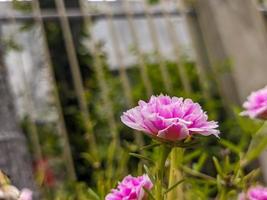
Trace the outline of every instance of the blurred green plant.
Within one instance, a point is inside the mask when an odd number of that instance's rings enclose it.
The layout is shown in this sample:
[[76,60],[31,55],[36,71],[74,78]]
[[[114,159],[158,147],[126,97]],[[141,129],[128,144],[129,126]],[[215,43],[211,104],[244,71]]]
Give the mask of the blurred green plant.
[[[76,199],[80,200],[87,199],[93,200],[102,199],[126,174],[139,175],[144,172],[150,175],[154,173],[155,167],[152,162],[158,159],[159,151],[157,147],[153,148],[143,147],[135,141],[133,132],[120,123],[120,116],[127,108],[127,104],[119,77],[119,71],[109,69],[105,52],[100,53],[104,71],[104,77],[109,89],[109,98],[114,112],[120,140],[120,146],[112,146],[111,141],[112,137],[108,126],[108,122],[99,84],[92,66],[96,58],[82,45],[83,38],[90,39],[89,34],[84,31],[80,24],[70,20],[76,46],[86,92],[86,96],[93,126],[98,145],[100,165],[94,167],[84,135],[85,127],[77,105],[77,101],[73,87],[68,63],[65,52],[61,49],[65,42],[62,40],[60,27],[58,22],[46,21],[45,26],[57,80],[57,85],[60,95],[72,147],[72,151],[79,182],[69,182],[64,180],[64,166],[62,162],[55,162],[55,158],[60,157],[62,148],[57,134],[54,130],[55,125],[47,124],[38,125],[38,134],[41,139],[43,152],[49,159],[56,173],[57,184],[52,188],[45,188],[43,194],[46,199]],[[238,192],[242,190],[258,180],[259,170],[251,168],[256,165],[253,161],[257,158],[266,145],[266,139],[259,139],[254,134],[262,124],[239,116],[239,108],[233,108],[234,114],[229,116],[224,109],[221,97],[218,93],[213,74],[208,74],[209,80],[214,86],[210,92],[210,99],[205,98],[201,89],[195,63],[185,56],[181,56],[181,62],[185,68],[194,92],[189,94],[183,90],[177,67],[177,63],[165,60],[166,67],[174,91],[168,92],[164,88],[159,64],[154,62],[155,53],[143,55],[154,94],[167,94],[171,96],[179,96],[188,97],[200,103],[208,112],[211,119],[219,121],[221,133],[220,146],[215,139],[203,139],[199,145],[192,149],[186,149],[184,160],[181,167],[183,172],[187,177],[183,184],[186,199],[204,200],[213,198],[224,199],[235,199]],[[140,99],[147,99],[145,90],[137,65],[127,67],[127,73],[132,89],[131,93],[135,103]],[[116,154],[112,162],[109,153],[114,147]],[[53,7],[53,3],[46,1],[42,7]],[[26,118],[23,123],[26,133],[28,120]],[[151,141],[146,136],[144,145],[149,145]],[[225,61],[226,69],[231,69],[229,61]],[[249,148],[251,138],[256,138],[252,142],[254,148]],[[12,46],[16,46],[9,42]]]

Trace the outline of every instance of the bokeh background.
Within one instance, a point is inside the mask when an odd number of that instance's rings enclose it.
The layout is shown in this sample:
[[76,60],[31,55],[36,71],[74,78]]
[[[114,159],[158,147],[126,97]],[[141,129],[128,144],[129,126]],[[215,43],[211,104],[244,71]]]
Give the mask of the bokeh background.
[[[0,169],[10,176],[14,184],[20,188],[28,187],[34,190],[39,190],[44,199],[68,199],[63,195],[79,195],[78,199],[87,199],[88,187],[95,189],[102,197],[122,177],[130,173],[137,175],[142,169],[143,163],[136,158],[130,156],[129,152],[140,152],[139,147],[150,143],[150,139],[123,126],[119,119],[122,112],[136,105],[139,99],[147,100],[151,95],[166,94],[172,96],[182,96],[199,102],[208,113],[210,118],[220,122],[221,138],[220,143],[228,147],[227,139],[231,140],[233,145],[240,149],[245,149],[251,137],[251,131],[256,129],[260,125],[247,119],[240,119],[236,113],[240,111],[242,103],[250,92],[267,85],[267,36],[266,27],[267,13],[265,1],[239,0],[103,0],[0,0]],[[218,141],[210,139],[204,142],[209,151],[204,154],[200,150],[192,153],[189,159],[196,159],[195,169],[212,175],[215,171],[208,156],[216,154],[222,157],[227,154],[214,144]],[[263,157],[253,164],[262,168],[262,180],[267,180],[267,161]],[[156,156],[158,152],[151,152],[150,157]]]

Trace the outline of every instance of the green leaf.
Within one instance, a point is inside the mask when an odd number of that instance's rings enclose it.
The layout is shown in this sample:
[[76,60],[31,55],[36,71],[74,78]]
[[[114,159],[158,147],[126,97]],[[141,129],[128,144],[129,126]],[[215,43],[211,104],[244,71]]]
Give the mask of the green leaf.
[[140,154],[133,153],[129,153],[129,155],[130,155],[137,158],[149,161],[150,162],[153,164],[154,164],[154,161],[151,159],[144,156]]
[[153,183],[155,183],[155,177],[153,177],[151,172],[148,167],[144,164],[143,166],[146,173],[150,178]]
[[88,161],[89,163],[93,163],[94,161],[94,159],[91,154],[87,153],[81,153],[81,157]]
[[160,145],[160,143],[152,143],[154,144],[147,145],[140,148],[141,151],[144,150],[150,149],[156,147]]
[[200,157],[197,163],[195,163],[193,168],[195,169],[193,170],[200,171],[201,170],[204,164],[208,157],[209,156],[205,153],[203,153]]
[[197,150],[196,150],[191,153],[184,156],[183,162],[186,163],[187,163],[195,158],[199,157],[199,156],[203,151],[199,149]]
[[247,152],[244,158],[244,162],[243,165],[247,165],[250,162],[257,158],[264,150],[267,146],[267,123],[266,121],[263,125],[254,136],[252,139]]
[[147,0],[148,3],[153,5],[154,4],[160,3],[159,2],[159,0]]
[[176,187],[180,184],[186,180],[183,179],[179,181],[173,185],[164,192],[164,196],[165,195]]
[[147,174],[150,174],[150,171],[148,167],[144,164],[144,166],[143,166]]
[[222,178],[223,176],[223,171],[219,163],[218,159],[214,156],[212,158],[216,169],[218,173]]
[[241,153],[241,149],[236,145],[232,143],[229,141],[222,139],[221,138],[219,142],[224,146],[231,150],[233,152],[239,155]]
[[249,182],[249,181],[254,179],[260,174],[261,170],[258,168],[256,169],[255,169],[250,172],[243,178],[244,182],[247,182],[245,183]]
[[267,137],[265,138],[263,138],[259,144],[253,149],[248,151],[246,157],[245,155],[246,159],[246,160],[248,163],[259,157],[259,156],[265,149],[267,145]]
[[88,192],[90,196],[90,198],[93,198],[90,200],[100,200],[100,197],[90,188],[89,187]]
[[216,183],[216,179],[215,178],[210,176],[197,171],[191,169],[191,168],[184,166],[182,166],[183,171],[186,173],[196,177],[204,179],[205,181],[209,181],[213,183],[213,184]]

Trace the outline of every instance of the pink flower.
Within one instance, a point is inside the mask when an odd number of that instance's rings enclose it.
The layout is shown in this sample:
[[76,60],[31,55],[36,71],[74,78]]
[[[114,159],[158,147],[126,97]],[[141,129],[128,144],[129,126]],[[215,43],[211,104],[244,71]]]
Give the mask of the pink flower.
[[265,188],[261,186],[255,186],[257,187],[253,187],[248,190],[246,194],[242,193],[239,196],[238,200],[267,200],[267,188]]
[[267,85],[266,87],[257,91],[252,92],[245,103],[244,102],[243,107],[246,109],[240,114],[244,116],[248,116],[251,118],[256,118],[263,119],[267,120]]
[[32,191],[28,189],[22,189],[22,191],[21,192],[18,200],[32,200]]
[[220,132],[215,128],[219,128],[217,122],[213,121],[208,121],[208,117],[201,107],[198,103],[194,103],[191,99],[186,99],[161,95],[159,96],[152,96],[148,103],[140,100],[137,107],[131,109],[124,113],[121,117],[122,122],[126,125],[134,129],[145,132],[148,135],[152,137],[161,141],[171,141],[173,142],[185,139],[189,136],[196,134],[200,134],[205,136],[212,135],[218,136]]
[[146,190],[151,190],[153,186],[153,184],[148,176],[149,175],[143,174],[145,175],[137,177],[133,177],[130,175],[126,176],[123,180],[123,181],[119,183],[116,189],[112,189],[111,193],[106,196],[105,199],[106,200],[145,200],[147,195],[143,188],[148,189]]
[[238,200],[246,200],[246,194],[243,192],[238,195]]

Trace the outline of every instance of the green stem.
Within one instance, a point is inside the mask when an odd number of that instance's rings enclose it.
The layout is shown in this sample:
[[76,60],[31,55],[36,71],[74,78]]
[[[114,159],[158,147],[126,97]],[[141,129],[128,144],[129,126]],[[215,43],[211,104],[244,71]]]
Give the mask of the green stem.
[[164,145],[162,145],[161,148],[161,154],[160,159],[157,166],[157,174],[156,191],[156,200],[163,200],[163,183],[165,167],[165,163],[172,148],[168,146]]
[[219,198],[217,199],[221,200],[225,200],[226,199],[226,195],[227,193],[225,188],[223,188],[220,193],[219,196]]
[[[183,160],[184,149],[180,148],[174,148],[171,153],[170,169],[169,178],[169,188],[173,186],[174,184],[183,179],[183,177],[180,168],[181,165]],[[173,200],[173,199],[177,200],[181,200],[184,198],[182,184],[180,184],[177,186],[168,193],[167,198],[169,200]]]

